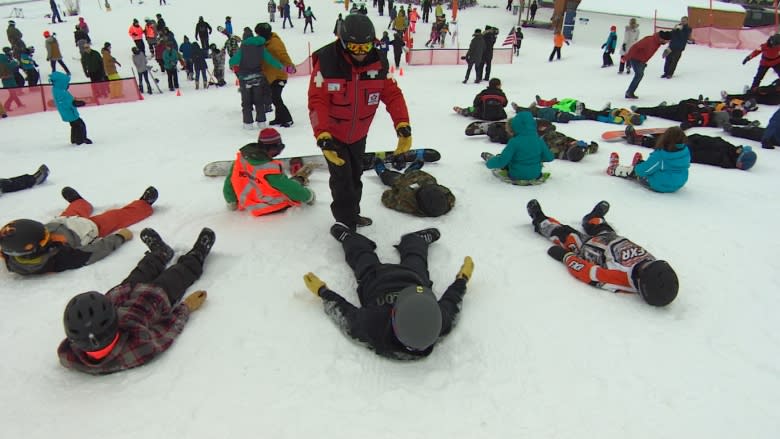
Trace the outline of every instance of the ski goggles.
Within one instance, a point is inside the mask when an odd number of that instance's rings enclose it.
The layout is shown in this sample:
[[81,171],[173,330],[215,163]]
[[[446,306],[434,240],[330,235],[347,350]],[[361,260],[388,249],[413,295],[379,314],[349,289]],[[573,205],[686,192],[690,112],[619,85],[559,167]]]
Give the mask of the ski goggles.
[[372,42],[361,43],[347,42],[345,46],[347,51],[353,54],[358,55],[363,55],[368,53],[374,47],[374,43]]

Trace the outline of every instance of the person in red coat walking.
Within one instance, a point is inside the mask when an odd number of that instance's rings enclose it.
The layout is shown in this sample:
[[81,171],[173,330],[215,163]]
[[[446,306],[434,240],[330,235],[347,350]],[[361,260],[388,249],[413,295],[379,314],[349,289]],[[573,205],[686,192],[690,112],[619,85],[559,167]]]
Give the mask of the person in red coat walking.
[[656,52],[660,46],[668,43],[671,37],[671,33],[667,31],[661,31],[643,38],[633,45],[624,56],[626,61],[634,71],[634,76],[625,94],[625,98],[630,99],[637,99],[635,92],[644,75],[644,70],[649,60]]
[[766,73],[771,67],[780,77],[780,33],[770,37],[765,43],[745,57],[742,62],[743,66],[753,58],[761,54],[761,58],[759,66],[750,89],[757,89]]
[[388,76],[389,64],[386,56],[375,47],[376,36],[373,24],[367,16],[362,14],[350,14],[342,21],[338,39],[315,52],[308,92],[308,105],[310,120],[317,142],[327,161],[330,174],[329,184],[332,196],[331,211],[336,221],[353,230],[358,226],[367,226],[373,223],[371,219],[360,215],[360,203],[362,192],[363,155],[366,149],[367,134],[380,102],[384,104],[391,117],[398,139],[395,154],[407,152],[411,148],[412,142],[408,111],[402,91],[392,77]]
[[64,327],[67,338],[61,342],[57,352],[62,366],[92,375],[108,374],[144,365],[169,348],[182,331],[192,312],[200,308],[207,296],[205,291],[196,291],[179,303],[188,287],[202,275],[204,262],[215,241],[215,234],[210,228],[203,228],[192,249],[178,259],[177,263],[168,268],[166,266],[174,256],[174,252],[153,229],[148,228],[141,231],[141,239],[150,249],[124,281],[104,295],[94,290],[74,296],[66,306],[63,318]]

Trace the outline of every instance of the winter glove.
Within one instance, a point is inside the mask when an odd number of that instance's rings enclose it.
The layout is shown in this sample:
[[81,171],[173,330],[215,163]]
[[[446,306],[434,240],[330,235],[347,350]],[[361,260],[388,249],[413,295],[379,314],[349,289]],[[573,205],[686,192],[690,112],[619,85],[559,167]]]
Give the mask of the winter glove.
[[308,189],[310,194],[310,198],[305,203],[310,206],[314,204],[316,199],[316,195],[314,191],[310,189]]
[[303,278],[306,286],[313,294],[319,298],[321,290],[327,287],[325,283],[313,273],[309,272],[310,273],[305,274]]
[[456,279],[464,279],[468,282],[472,276],[474,268],[474,264],[472,259],[470,256],[466,256],[462,265],[459,271],[456,276]]
[[317,146],[324,150],[332,150],[337,149],[333,141],[332,136],[329,132],[325,131],[317,136]]
[[74,100],[73,103],[74,106],[77,107],[82,107],[86,105],[86,104],[84,101],[80,100]]
[[547,252],[549,256],[556,260],[560,262],[564,262],[564,261],[568,255],[573,255],[573,253],[568,251],[564,248],[556,245],[549,248]]
[[300,185],[307,186],[309,182],[308,177],[312,174],[313,170],[320,166],[320,165],[312,163],[306,163],[299,169],[294,173],[292,178],[302,184]]
[[124,242],[131,240],[133,236],[132,232],[128,229],[124,228],[117,230],[116,235],[122,236],[121,237],[123,238]]
[[398,138],[397,146],[394,152],[395,155],[401,154],[406,152],[410,150],[412,145],[412,141],[411,128],[408,122],[400,122],[395,127]]
[[226,206],[228,209],[229,210],[233,211],[237,210],[237,202],[228,202]]
[[606,43],[604,44],[602,44],[601,48],[604,49],[606,48]]
[[748,62],[749,62],[751,58],[748,56],[747,56],[743,59],[742,64],[744,65]]
[[186,297],[183,301],[183,303],[188,309],[191,312],[198,310],[202,305],[205,301],[207,297],[207,292],[203,290],[199,290]]

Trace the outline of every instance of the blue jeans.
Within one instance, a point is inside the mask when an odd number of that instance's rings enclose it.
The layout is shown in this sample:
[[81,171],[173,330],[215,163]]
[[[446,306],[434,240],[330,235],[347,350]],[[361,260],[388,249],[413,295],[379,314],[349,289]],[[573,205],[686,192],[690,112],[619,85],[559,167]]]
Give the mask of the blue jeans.
[[626,92],[627,96],[633,94],[636,90],[644,75],[646,64],[634,59],[629,61],[632,69],[634,70],[634,76]]

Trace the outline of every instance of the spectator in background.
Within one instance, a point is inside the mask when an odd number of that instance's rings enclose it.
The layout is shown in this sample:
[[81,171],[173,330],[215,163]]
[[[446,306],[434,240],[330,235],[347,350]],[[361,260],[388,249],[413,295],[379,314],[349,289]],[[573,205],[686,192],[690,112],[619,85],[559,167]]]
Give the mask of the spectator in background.
[[669,79],[673,76],[680,58],[690,38],[692,30],[688,24],[688,16],[683,16],[680,22],[675,26],[671,32],[671,37],[668,48],[663,53],[665,58],[664,73],[661,77],[664,78]]

